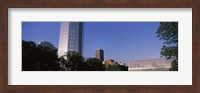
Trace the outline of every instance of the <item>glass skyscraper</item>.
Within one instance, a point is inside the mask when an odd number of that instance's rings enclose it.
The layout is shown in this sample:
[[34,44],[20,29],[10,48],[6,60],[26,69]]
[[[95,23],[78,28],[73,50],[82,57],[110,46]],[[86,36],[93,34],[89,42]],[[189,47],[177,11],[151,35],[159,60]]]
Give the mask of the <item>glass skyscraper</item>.
[[75,51],[79,53],[81,55],[82,55],[83,37],[83,23],[81,22],[61,22],[60,36],[59,39],[58,54],[59,57],[64,55],[66,52],[71,51]]

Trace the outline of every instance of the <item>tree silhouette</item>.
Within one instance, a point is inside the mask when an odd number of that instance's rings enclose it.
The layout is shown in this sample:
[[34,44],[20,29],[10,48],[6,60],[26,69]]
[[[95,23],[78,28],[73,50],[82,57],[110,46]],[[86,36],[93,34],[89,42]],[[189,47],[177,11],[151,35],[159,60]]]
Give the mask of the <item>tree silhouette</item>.
[[156,33],[159,38],[164,41],[164,45],[161,50],[161,55],[165,56],[168,59],[172,59],[171,67],[170,70],[174,71],[178,71],[178,22],[161,22],[159,27]]
[[60,64],[57,62],[59,61],[57,55],[57,50],[56,48],[52,49],[48,47],[44,47],[39,45],[37,45],[32,41],[22,41],[22,70],[25,71],[58,71],[60,68]]
[[108,71],[121,71],[121,70],[118,64],[114,64],[112,65],[108,64],[110,65],[106,66],[105,70]]
[[86,70],[93,71],[104,71],[105,69],[103,63],[102,65],[102,61],[96,58],[87,58],[85,63],[87,68],[86,69]]
[[120,64],[115,64],[106,68],[106,67],[103,63],[102,65],[102,61],[96,58],[88,58],[85,60],[84,60],[85,58],[75,51],[70,51],[68,52],[64,55],[58,58],[57,53],[57,49],[54,47],[50,47],[43,45],[38,45],[32,41],[22,41],[22,70],[25,71],[67,71],[106,71],[121,71],[119,70],[127,71],[127,68],[129,67],[118,65]]
[[65,66],[67,69],[67,70],[74,71],[80,71],[82,67],[81,67],[84,61],[84,59],[78,52],[74,51],[69,51],[59,59],[63,60],[61,61]]

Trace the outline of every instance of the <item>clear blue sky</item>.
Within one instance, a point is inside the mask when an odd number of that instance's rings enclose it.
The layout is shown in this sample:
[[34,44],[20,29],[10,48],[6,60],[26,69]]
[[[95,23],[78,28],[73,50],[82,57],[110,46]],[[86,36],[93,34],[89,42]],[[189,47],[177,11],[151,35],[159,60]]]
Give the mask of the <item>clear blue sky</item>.
[[[134,60],[149,58],[161,57],[160,56],[160,50],[163,44],[161,40],[159,40],[158,36],[157,38],[155,32],[156,32],[159,25],[159,22],[84,22],[84,46],[83,50],[84,54],[84,57],[95,57],[95,51],[98,47],[104,50],[104,58],[107,59],[113,59],[119,62],[120,61],[127,63],[128,62]],[[58,47],[59,38],[60,26],[60,22],[23,22],[22,25],[22,40],[29,40],[33,41],[37,43],[41,41],[46,41],[50,42],[56,47]]]

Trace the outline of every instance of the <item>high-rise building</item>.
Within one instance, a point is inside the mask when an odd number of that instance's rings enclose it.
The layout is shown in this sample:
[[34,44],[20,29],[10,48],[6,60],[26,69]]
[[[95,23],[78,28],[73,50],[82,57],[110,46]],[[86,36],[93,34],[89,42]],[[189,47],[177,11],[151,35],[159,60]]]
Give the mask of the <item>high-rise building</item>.
[[104,58],[104,53],[102,49],[97,49],[96,52],[96,58],[102,60],[103,62]]
[[58,54],[59,57],[64,55],[66,52],[71,51],[75,51],[79,53],[81,56],[82,54],[82,47],[83,43],[82,45],[83,41],[82,43],[83,39],[83,23],[81,22],[61,22],[60,36],[59,39]]

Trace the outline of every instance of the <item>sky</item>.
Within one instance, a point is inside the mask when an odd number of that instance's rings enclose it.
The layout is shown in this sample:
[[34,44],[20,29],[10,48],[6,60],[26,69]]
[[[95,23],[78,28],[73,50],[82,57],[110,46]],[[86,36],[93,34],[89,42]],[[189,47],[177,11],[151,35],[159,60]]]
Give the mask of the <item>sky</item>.
[[[83,31],[84,31],[83,42],[84,42],[83,47],[83,56],[87,58],[90,57],[95,57],[95,50],[99,48],[103,49],[104,51],[104,59],[114,59],[115,61],[128,63],[128,62],[136,60],[151,58],[156,58],[160,57],[160,50],[163,46],[163,42],[156,36],[156,32],[158,28],[159,24],[159,22],[84,22],[84,26]],[[29,41],[33,41],[38,44],[41,41],[47,41],[51,43],[56,47],[58,47],[60,30],[60,22],[23,22],[22,25],[22,40]]]

